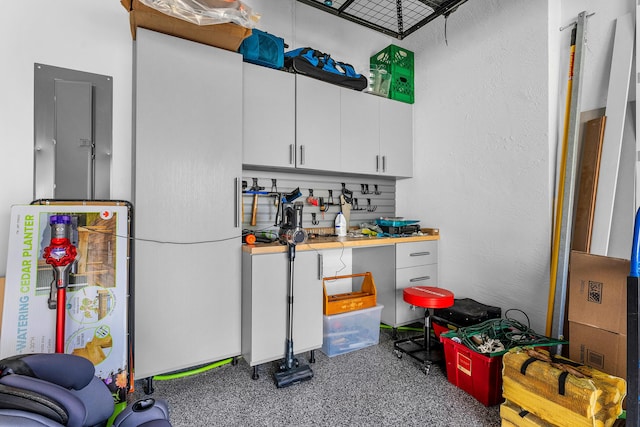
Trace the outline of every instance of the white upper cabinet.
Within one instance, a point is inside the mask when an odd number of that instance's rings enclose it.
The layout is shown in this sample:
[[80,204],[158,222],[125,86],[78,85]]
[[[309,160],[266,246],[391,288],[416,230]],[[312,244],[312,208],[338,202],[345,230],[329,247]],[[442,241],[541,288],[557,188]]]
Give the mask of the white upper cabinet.
[[378,97],[347,89],[341,89],[341,108],[342,112],[341,129],[341,171],[345,172],[365,174],[378,174],[380,169],[379,140],[379,104]]
[[340,124],[341,120],[340,97],[340,87],[319,80],[297,75],[296,80],[296,141],[297,145],[296,164],[298,168],[328,171],[340,171]]
[[383,175],[398,177],[410,177],[413,173],[413,105],[343,88],[341,100],[342,112],[341,135],[341,149],[342,171],[350,173]]
[[248,63],[243,63],[243,164],[287,168],[295,168],[295,74],[288,73]]
[[379,118],[380,153],[381,157],[381,173],[385,175],[400,177],[411,177],[413,174],[413,105],[384,98],[379,98],[380,113]]
[[410,177],[413,173],[413,109],[412,105],[345,88],[315,79],[251,64],[243,63],[243,164],[247,166],[306,169],[310,170],[396,177]]

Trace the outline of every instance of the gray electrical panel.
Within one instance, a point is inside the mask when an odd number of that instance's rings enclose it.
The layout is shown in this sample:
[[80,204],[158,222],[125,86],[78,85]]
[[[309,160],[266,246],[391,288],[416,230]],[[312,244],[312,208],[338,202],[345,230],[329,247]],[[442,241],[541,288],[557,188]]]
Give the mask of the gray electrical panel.
[[110,177],[112,138],[112,77],[40,64],[35,64],[34,69],[34,199],[78,199],[89,200],[110,198]]

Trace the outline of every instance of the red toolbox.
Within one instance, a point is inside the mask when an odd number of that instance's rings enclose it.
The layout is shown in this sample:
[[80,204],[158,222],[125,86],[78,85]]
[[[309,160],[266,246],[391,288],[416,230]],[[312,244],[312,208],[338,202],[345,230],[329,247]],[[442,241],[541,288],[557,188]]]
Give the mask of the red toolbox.
[[449,338],[441,336],[440,339],[444,346],[446,369],[448,381],[470,394],[486,406],[492,406],[503,402],[502,393],[502,356],[491,357],[475,352],[464,345],[456,342]]

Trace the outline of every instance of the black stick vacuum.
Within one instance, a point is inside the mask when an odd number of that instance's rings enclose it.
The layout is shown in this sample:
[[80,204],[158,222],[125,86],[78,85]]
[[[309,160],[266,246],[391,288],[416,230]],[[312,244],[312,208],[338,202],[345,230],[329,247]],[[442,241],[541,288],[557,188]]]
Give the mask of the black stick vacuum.
[[306,242],[307,237],[307,233],[302,227],[302,213],[303,203],[296,203],[292,206],[285,198],[281,204],[282,214],[281,227],[279,231],[279,237],[280,243],[288,245],[289,270],[288,281],[288,299],[287,303],[288,307],[287,318],[287,336],[285,342],[285,356],[281,363],[278,371],[274,373],[274,378],[276,386],[280,388],[286,387],[300,382],[309,380],[313,378],[313,372],[308,365],[300,365],[294,355],[293,336],[294,268],[296,245]]

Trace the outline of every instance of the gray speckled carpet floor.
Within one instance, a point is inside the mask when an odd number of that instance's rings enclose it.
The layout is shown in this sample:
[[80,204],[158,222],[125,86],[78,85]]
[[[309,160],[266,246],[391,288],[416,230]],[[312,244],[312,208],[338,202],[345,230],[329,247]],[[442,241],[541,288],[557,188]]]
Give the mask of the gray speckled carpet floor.
[[[171,423],[175,427],[216,426],[367,426],[500,426],[499,405],[486,407],[469,394],[448,382],[443,369],[434,365],[426,376],[422,371],[418,362],[407,356],[399,358],[393,353],[393,340],[390,329],[381,329],[380,344],[330,358],[319,350],[315,352],[316,362],[310,365],[314,373],[314,379],[282,389],[276,388],[272,375],[277,366],[275,362],[261,365],[259,379],[252,380],[252,368],[241,358],[236,365],[227,364],[200,374],[171,380],[153,381],[154,389],[153,397],[166,399],[169,403]],[[135,398],[144,396],[141,385],[136,384]],[[309,353],[298,356],[300,363],[306,363]],[[415,332],[399,332],[399,339],[404,337]]]

